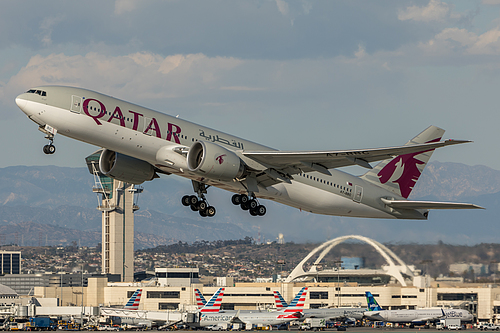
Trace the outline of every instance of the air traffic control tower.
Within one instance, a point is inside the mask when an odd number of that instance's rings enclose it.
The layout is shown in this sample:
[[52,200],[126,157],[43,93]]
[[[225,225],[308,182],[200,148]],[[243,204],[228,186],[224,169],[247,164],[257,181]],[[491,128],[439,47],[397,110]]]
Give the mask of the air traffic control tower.
[[99,167],[99,161],[101,149],[85,158],[90,173],[94,176],[94,181],[93,192],[98,194],[98,205],[97,209],[102,212],[102,274],[121,274],[121,282],[133,282],[134,278],[134,212],[140,208],[136,204],[137,195],[142,192],[142,188],[137,188],[132,184],[127,183],[113,179],[101,173]]

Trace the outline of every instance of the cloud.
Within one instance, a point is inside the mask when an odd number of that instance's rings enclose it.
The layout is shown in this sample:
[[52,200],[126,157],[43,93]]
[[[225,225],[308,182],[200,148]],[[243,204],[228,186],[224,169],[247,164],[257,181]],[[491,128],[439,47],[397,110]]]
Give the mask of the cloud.
[[450,15],[455,18],[458,18],[457,14],[452,13],[452,6],[446,3],[442,2],[438,0],[430,0],[426,7],[422,7],[414,6],[408,7],[404,10],[400,10],[398,15],[398,19],[403,21],[406,20],[420,21],[424,22],[439,21],[445,21]]
[[138,4],[138,1],[134,0],[116,0],[115,2],[115,6],[114,13],[117,15],[121,15],[128,12],[133,12],[136,8]]
[[62,16],[54,17],[45,17],[42,21],[40,25],[40,32],[39,34],[41,42],[44,47],[48,47],[51,46],[52,42],[52,33],[55,26],[60,22],[64,21],[65,19],[65,15],[60,15]]

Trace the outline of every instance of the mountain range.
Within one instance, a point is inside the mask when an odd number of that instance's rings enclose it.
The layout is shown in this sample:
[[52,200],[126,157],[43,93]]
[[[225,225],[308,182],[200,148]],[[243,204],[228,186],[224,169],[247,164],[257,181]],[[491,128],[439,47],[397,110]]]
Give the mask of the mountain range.
[[[468,245],[497,242],[496,236],[500,194],[500,171],[479,165],[473,166],[457,163],[431,162],[425,169],[411,195],[412,199],[470,202],[483,206],[487,210],[453,210],[431,211],[428,221],[362,219],[319,215],[304,212],[266,200],[261,200],[269,210],[265,217],[253,217],[230,203],[231,193],[211,187],[207,196],[209,202],[218,210],[214,218],[203,218],[180,203],[181,196],[193,193],[190,181],[174,176],[163,176],[159,179],[142,184],[144,191],[138,198],[139,211],[135,212],[135,248],[146,248],[180,241],[191,242],[198,240],[239,239],[250,236],[258,240],[275,240],[279,233],[283,233],[286,241],[303,242],[322,242],[342,235],[359,234],[387,243],[435,243],[439,241],[447,243]],[[96,208],[98,203],[97,195],[92,192],[94,178],[87,168],[72,168],[52,166],[13,166],[0,169],[0,245],[14,243],[27,246],[48,245],[68,245],[73,242],[88,246],[95,246],[100,240],[101,214]]]

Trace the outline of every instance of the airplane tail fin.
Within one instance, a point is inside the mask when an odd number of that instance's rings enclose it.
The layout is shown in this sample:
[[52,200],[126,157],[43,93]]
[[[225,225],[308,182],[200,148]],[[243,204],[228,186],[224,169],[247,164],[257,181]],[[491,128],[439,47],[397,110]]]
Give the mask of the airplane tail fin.
[[[419,178],[431,156],[434,149],[427,151],[416,153],[400,155],[390,159],[382,161],[373,168],[360,177],[365,180],[375,184],[407,199]],[[439,141],[446,130],[434,126],[429,127],[406,143],[406,145],[426,143]]]
[[294,313],[294,314],[298,313],[302,313],[305,302],[308,287],[303,287],[288,306],[284,308],[284,312],[287,313]]
[[204,306],[200,310],[200,312],[219,312],[221,307],[222,299],[224,292],[225,288],[219,288]]
[[367,299],[368,307],[368,311],[378,311],[382,310],[382,308],[375,299],[371,292],[367,291],[365,294]]
[[277,309],[282,309],[288,307],[288,305],[287,303],[282,296],[278,291],[274,291],[274,295],[275,305]]
[[142,289],[139,289],[135,291],[132,296],[128,301],[124,307],[124,309],[131,310],[138,310],[139,305],[142,293]]
[[199,309],[203,308],[207,302],[206,301],[206,300],[202,294],[199,289],[195,289],[195,294],[197,305]]

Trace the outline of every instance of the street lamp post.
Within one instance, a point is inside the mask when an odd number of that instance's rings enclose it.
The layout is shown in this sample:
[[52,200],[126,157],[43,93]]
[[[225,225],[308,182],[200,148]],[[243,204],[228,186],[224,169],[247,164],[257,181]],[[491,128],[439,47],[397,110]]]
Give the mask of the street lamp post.
[[338,278],[337,285],[338,297],[337,295],[338,303],[338,308],[340,308],[341,301],[341,297],[340,280],[340,271],[341,265],[343,262],[342,260],[338,260],[333,263],[336,265]]

